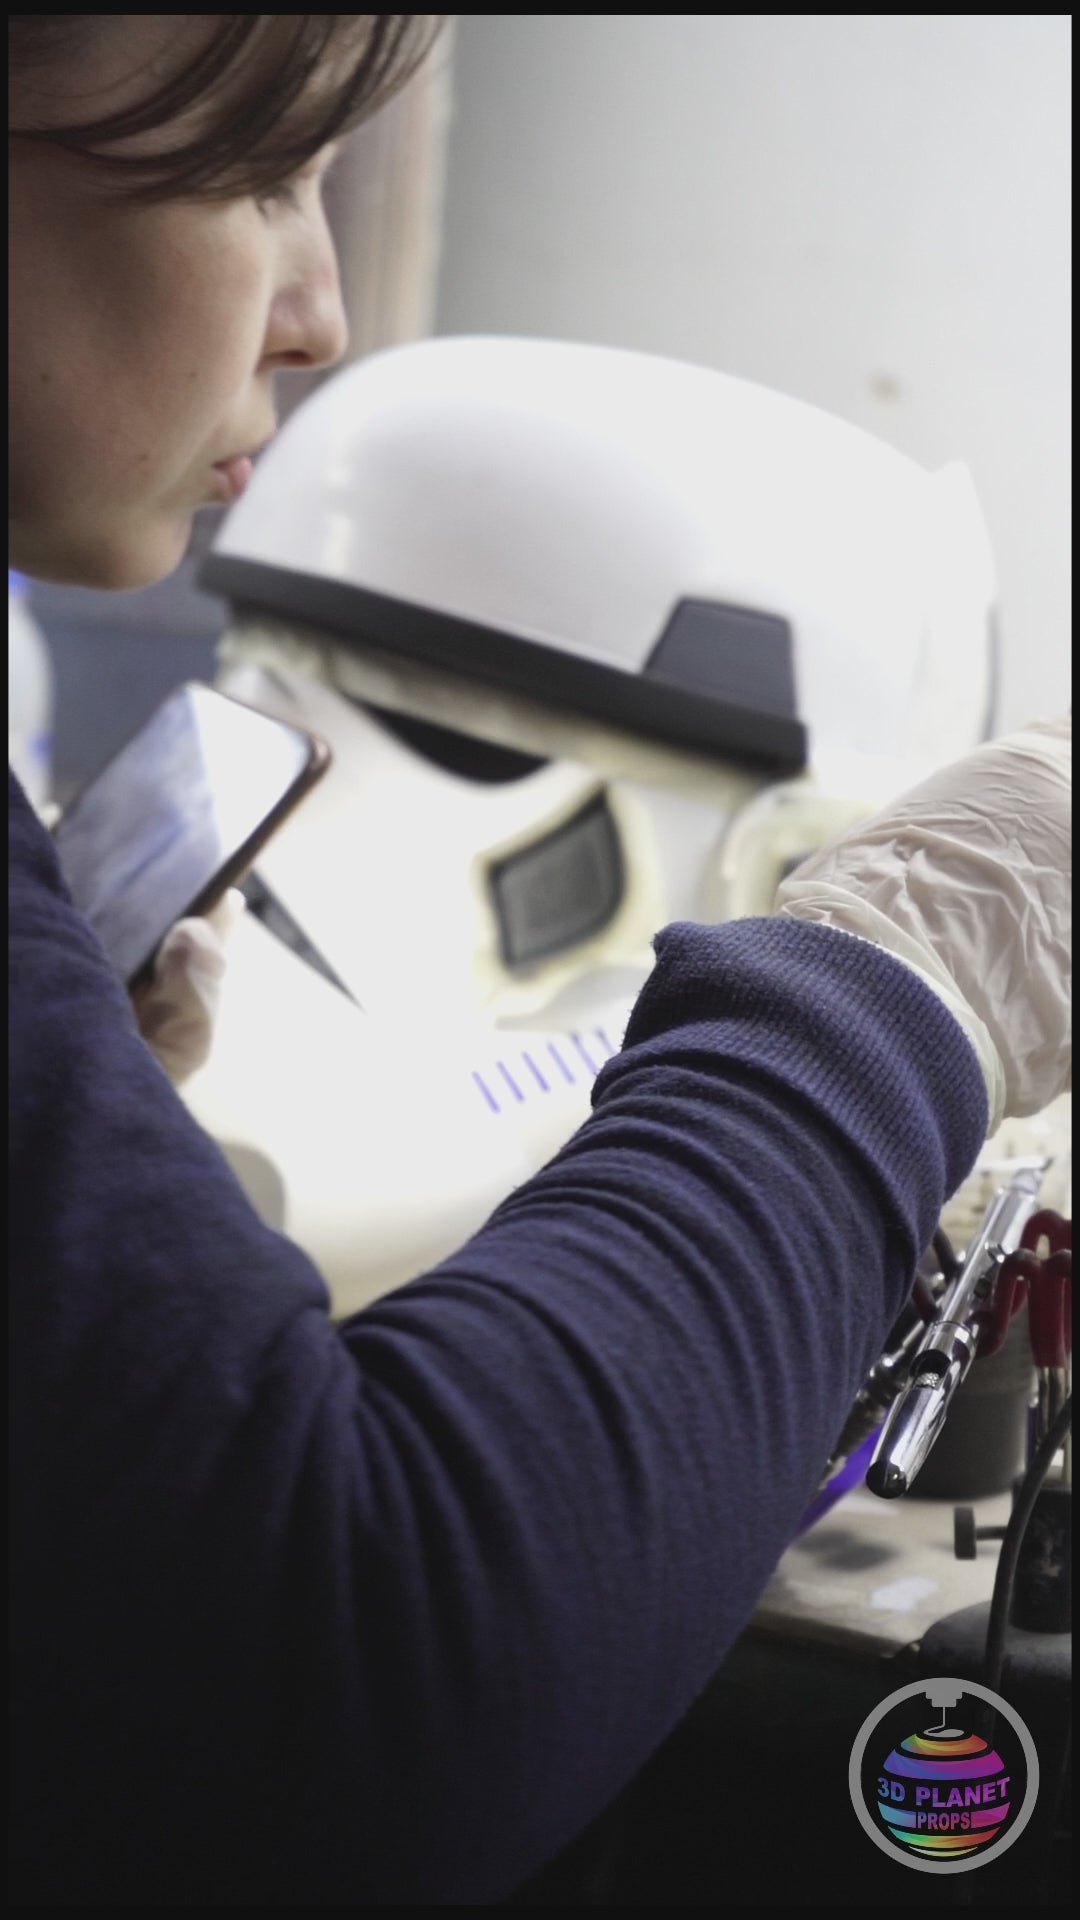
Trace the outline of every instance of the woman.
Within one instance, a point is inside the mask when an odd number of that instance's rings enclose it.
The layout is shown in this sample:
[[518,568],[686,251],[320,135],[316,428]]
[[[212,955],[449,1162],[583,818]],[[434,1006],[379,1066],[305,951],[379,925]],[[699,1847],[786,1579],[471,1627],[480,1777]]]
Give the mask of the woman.
[[[1068,1081],[1068,733],[1061,723],[979,750],[803,869],[772,919],[666,929],[621,1052],[598,1077],[591,1120],[455,1257],[335,1329],[324,1284],[301,1251],[264,1228],[153,1057],[17,783],[11,782],[11,1252],[14,1342],[14,1759],[16,1898],[34,1904],[458,1904],[501,1900],[610,1802],[685,1713],[740,1632],[808,1502],[843,1416],[908,1294],[918,1254],[998,1118],[1044,1107]],[[13,19],[11,564],[40,578],[125,590],[162,578],[184,555],[194,510],[217,496],[214,468],[272,432],[274,371],[334,364],[346,330],[319,189],[336,140],[400,83],[430,36],[428,16],[35,16]]]

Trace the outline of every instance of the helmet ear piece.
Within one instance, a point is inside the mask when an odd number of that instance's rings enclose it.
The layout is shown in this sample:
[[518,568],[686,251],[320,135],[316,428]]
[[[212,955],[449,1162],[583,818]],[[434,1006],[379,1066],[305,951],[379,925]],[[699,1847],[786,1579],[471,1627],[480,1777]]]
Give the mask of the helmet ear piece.
[[808,779],[767,787],[738,812],[715,851],[703,882],[704,917],[712,922],[773,913],[776,892],[783,879],[835,836],[873,813],[876,802],[832,793]]

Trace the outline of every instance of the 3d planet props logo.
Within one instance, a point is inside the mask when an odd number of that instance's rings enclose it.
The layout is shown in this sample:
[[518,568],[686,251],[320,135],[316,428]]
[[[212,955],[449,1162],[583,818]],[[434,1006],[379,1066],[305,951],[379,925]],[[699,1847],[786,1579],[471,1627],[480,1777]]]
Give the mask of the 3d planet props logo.
[[[977,1683],[954,1678],[915,1683],[889,1696],[864,1723],[855,1742],[848,1771],[854,1811],[876,1845],[919,1871],[943,1873],[970,1870],[999,1855],[1019,1836],[1034,1810],[1039,1776],[1037,1754],[1028,1728],[1005,1700]],[[976,1729],[988,1725],[993,1718],[991,1738]]]

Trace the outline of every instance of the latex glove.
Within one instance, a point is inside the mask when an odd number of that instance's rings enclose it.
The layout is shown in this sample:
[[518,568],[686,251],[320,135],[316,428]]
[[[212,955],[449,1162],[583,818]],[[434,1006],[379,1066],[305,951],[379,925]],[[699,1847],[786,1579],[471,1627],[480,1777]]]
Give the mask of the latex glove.
[[137,1020],[143,1037],[175,1086],[179,1087],[206,1063],[210,1051],[226,963],[226,943],[245,906],[243,894],[232,889],[209,916],[182,920],[171,929],[157,953],[152,980],[137,990],[133,997]]
[[783,914],[826,923],[886,948],[923,976],[960,1021],[977,1053],[987,1086],[992,1134],[1004,1118],[1036,1114],[1071,1085],[1071,718],[1033,722],[1013,735],[985,744],[860,823],[800,866],[778,888],[775,908]]

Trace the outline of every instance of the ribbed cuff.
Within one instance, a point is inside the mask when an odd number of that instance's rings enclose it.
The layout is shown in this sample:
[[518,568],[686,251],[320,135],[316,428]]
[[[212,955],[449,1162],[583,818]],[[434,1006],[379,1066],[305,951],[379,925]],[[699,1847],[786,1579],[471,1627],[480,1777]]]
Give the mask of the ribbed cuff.
[[870,942],[841,936],[838,928],[773,915],[706,926],[676,922],[656,937],[656,965],[634,1007],[620,1055],[606,1064],[596,1083],[594,1106],[623,1078],[647,1063],[697,1070],[723,1080],[771,1082],[779,1099],[808,1102],[814,1121],[842,1129],[871,1177],[885,1190],[887,1214],[897,1223],[913,1222],[916,1260],[938,1222],[941,1205],[969,1173],[987,1136],[987,1095],[982,1070],[968,1035],[933,988],[915,970]]
[[988,1135],[996,1131],[1004,1116],[1006,1085],[1004,1067],[988,1028],[965,1000],[950,973],[938,956],[865,900],[827,882],[792,880],[784,884],[783,903],[776,908],[779,915],[828,926],[881,948],[913,971],[935,992],[964,1031],[976,1055],[985,1084],[989,1110]]

